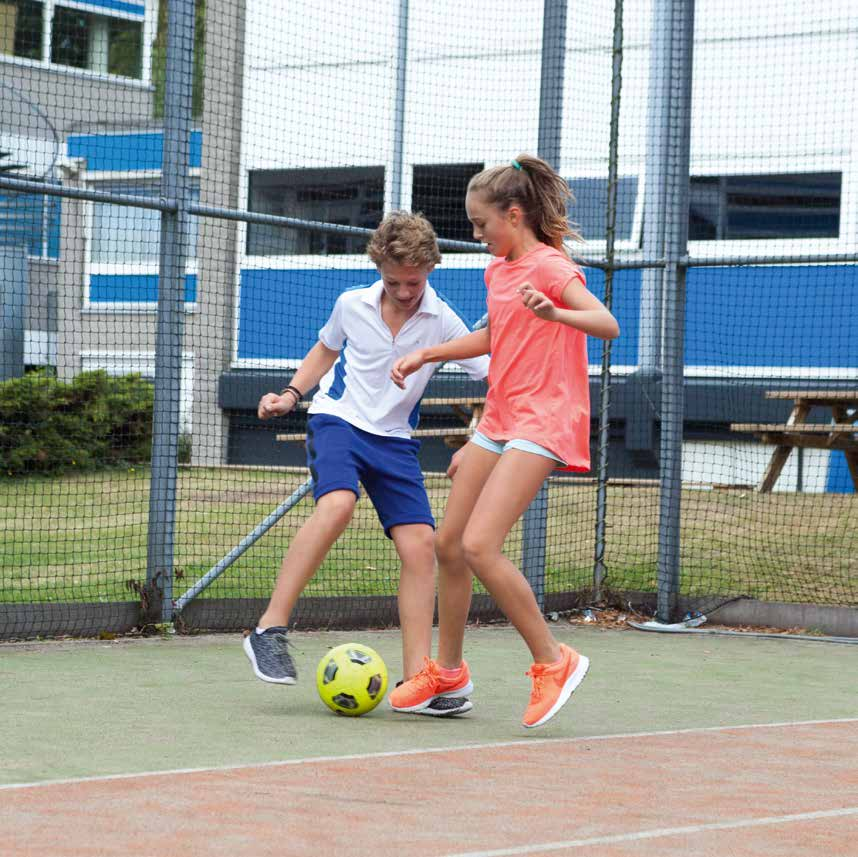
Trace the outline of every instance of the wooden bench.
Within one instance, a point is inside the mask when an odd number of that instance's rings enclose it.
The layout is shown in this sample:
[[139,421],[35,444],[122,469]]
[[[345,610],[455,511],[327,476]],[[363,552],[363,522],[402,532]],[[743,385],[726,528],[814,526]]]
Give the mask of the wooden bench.
[[[448,427],[417,429],[412,432],[412,437],[418,438],[429,437],[442,437],[446,445],[454,449],[463,446],[473,434],[481,416],[485,398],[481,396],[463,396],[461,397],[446,397],[424,398],[421,402],[421,407],[450,407],[466,425],[462,427],[446,428]],[[278,433],[275,440],[285,442],[302,442],[306,440],[306,432],[295,432],[293,433]],[[309,406],[309,402],[300,402],[298,408],[305,409]]]
[[[835,450],[842,450],[845,454],[853,484],[858,492],[858,391],[772,391],[766,392],[766,398],[792,400],[793,406],[790,416],[785,423],[778,424],[762,423],[731,423],[731,431],[754,434],[761,442],[774,445],[775,449],[757,489],[761,493],[769,493],[776,483],[793,448],[811,448]],[[822,407],[830,409],[834,422],[826,424],[805,422],[813,407]]]

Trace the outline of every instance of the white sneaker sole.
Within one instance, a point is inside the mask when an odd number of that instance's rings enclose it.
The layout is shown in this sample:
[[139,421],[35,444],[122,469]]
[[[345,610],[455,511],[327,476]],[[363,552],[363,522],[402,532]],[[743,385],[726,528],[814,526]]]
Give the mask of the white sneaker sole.
[[473,684],[470,680],[466,685],[459,689],[452,691],[434,695],[423,702],[414,706],[406,707],[395,707],[389,699],[391,710],[402,713],[408,713],[419,712],[428,707],[435,699],[440,697],[453,698],[459,698],[468,696],[472,693],[474,688]]
[[[268,676],[260,671],[256,659],[249,636],[243,639],[243,648],[252,665],[254,674],[261,680],[270,683],[285,685],[296,685],[296,679],[291,677],[286,677],[279,679]],[[252,630],[251,633],[256,633]]]
[[583,680],[586,676],[589,669],[589,659],[585,656],[579,654],[579,661],[577,666],[564,685],[556,702],[548,712],[539,720],[532,724],[523,723],[524,728],[534,728],[543,725],[548,721],[560,710]]

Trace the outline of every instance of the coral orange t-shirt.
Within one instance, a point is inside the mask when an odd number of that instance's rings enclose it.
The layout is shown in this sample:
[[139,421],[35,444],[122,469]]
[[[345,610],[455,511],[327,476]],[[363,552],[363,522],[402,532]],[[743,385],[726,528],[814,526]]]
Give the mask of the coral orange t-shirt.
[[566,285],[577,276],[585,284],[584,273],[559,250],[540,243],[537,247],[512,262],[496,257],[486,268],[485,275],[491,342],[491,352],[485,410],[477,429],[487,437],[498,442],[523,439],[539,444],[566,462],[562,470],[585,471],[590,469],[590,412],[586,334],[567,325],[541,319],[524,306],[516,289],[526,282],[549,297],[558,308],[568,308],[560,297]]

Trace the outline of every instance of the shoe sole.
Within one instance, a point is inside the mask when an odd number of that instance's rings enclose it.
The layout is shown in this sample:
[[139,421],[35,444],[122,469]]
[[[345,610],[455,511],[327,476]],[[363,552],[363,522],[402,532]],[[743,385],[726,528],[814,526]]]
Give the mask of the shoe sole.
[[435,710],[431,706],[420,710],[414,713],[421,715],[432,716],[438,718],[446,718],[455,717],[467,713],[473,709],[473,704],[469,699],[464,699],[462,705],[456,708],[447,710]]
[[261,680],[270,683],[285,685],[292,685],[296,684],[296,679],[292,677],[277,678],[266,675],[260,671],[260,670],[248,635],[243,641],[243,648],[252,665],[254,674]]
[[467,684],[456,690],[433,695],[424,701],[413,706],[405,707],[398,707],[390,703],[390,707],[394,711],[402,713],[409,713],[422,712],[437,698],[443,697],[448,698],[458,698],[465,697],[471,694],[474,688],[473,683],[469,680]]
[[539,720],[531,724],[525,723],[521,724],[527,728],[534,728],[543,725],[551,719],[563,706],[568,701],[572,694],[581,683],[588,673],[590,662],[586,656],[579,655],[579,661],[576,668],[567,680],[562,689],[555,704]]

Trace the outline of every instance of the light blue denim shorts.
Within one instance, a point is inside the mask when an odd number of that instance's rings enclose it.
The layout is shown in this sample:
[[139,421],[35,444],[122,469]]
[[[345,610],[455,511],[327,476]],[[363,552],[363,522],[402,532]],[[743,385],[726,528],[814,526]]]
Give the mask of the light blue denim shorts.
[[471,439],[473,443],[489,451],[500,455],[504,452],[511,449],[515,449],[539,455],[553,460],[561,464],[566,464],[553,453],[541,446],[533,442],[523,439],[514,439],[501,443],[493,440],[487,437],[477,430]]

